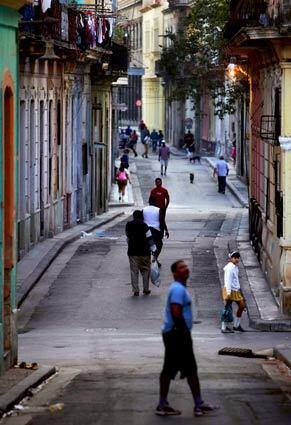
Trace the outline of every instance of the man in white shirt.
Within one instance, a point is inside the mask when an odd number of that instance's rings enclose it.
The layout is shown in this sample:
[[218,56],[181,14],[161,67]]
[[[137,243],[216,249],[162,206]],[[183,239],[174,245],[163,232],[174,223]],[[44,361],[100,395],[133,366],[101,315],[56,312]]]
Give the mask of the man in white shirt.
[[[149,205],[143,209],[143,213],[144,221],[147,224],[151,231],[155,244],[157,248],[155,255],[156,259],[157,259],[162,249],[163,245],[163,240],[164,234],[169,239],[169,234],[165,220],[163,211],[159,208],[155,206],[155,200],[152,196],[149,199]],[[157,260],[158,264],[161,268],[161,263]]]
[[218,179],[218,192],[224,194],[225,194],[226,182],[226,177],[228,176],[229,170],[229,166],[227,162],[225,160],[223,156],[220,156],[220,157],[216,164],[213,175],[217,175]]

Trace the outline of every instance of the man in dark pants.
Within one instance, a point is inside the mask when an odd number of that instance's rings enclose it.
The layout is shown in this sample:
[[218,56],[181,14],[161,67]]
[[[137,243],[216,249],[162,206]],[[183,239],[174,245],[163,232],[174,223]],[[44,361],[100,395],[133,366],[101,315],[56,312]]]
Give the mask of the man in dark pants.
[[141,273],[143,282],[143,294],[148,296],[151,292],[149,289],[149,284],[151,264],[151,253],[156,253],[156,247],[150,229],[143,219],[143,212],[139,210],[133,211],[133,220],[126,224],[126,234],[128,242],[128,254],[130,267],[133,296],[139,296],[139,272]]
[[227,162],[225,161],[223,156],[220,156],[219,160],[217,161],[216,166],[214,170],[213,176],[217,175],[218,179],[218,192],[224,194],[225,194],[226,184],[226,177],[228,176],[229,170],[229,166]]
[[193,322],[191,304],[191,297],[186,287],[186,284],[189,277],[189,268],[182,259],[172,264],[171,269],[174,277],[174,281],[170,287],[168,294],[163,331],[163,339],[165,347],[165,355],[163,368],[160,377],[160,400],[155,412],[159,416],[180,415],[181,411],[175,409],[168,404],[168,394],[171,380],[173,380],[179,371],[182,379],[186,377],[194,400],[194,416],[201,416],[206,413],[217,409],[217,406],[213,406],[203,401],[201,396],[199,379],[197,372],[197,366],[193,349],[191,333],[192,323]]

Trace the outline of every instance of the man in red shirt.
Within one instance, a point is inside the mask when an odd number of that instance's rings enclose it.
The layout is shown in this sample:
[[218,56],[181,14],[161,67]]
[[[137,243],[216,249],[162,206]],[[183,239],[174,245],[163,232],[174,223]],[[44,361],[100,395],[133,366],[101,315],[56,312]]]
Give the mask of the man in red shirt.
[[151,195],[149,196],[155,200],[155,206],[161,209],[166,215],[166,210],[170,202],[170,199],[168,191],[164,188],[162,186],[162,179],[160,178],[155,179],[156,188],[152,189],[150,194]]

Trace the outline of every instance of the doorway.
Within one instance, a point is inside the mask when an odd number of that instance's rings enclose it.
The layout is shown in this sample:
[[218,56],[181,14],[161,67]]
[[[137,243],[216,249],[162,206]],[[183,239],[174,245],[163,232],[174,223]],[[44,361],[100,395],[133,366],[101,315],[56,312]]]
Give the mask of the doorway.
[[11,298],[11,292],[14,262],[14,208],[15,204],[14,195],[14,124],[14,98],[12,88],[6,87],[4,94],[3,117],[4,132],[3,155],[3,239],[4,279],[3,297],[4,311],[3,317],[4,325],[4,351],[11,349],[11,315],[12,311]]

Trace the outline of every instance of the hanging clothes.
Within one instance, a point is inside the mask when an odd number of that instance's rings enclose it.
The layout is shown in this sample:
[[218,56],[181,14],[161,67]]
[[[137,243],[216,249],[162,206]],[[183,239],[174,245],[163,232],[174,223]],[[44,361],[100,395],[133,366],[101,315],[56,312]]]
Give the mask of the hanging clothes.
[[109,19],[108,17],[109,27],[109,37],[111,38],[113,35],[113,31],[114,29],[115,19],[111,17]]
[[98,43],[101,44],[103,43],[103,31],[102,18],[99,17],[98,20],[97,38]]
[[44,13],[51,7],[51,4],[52,0],[41,0],[42,10],[43,14]]

